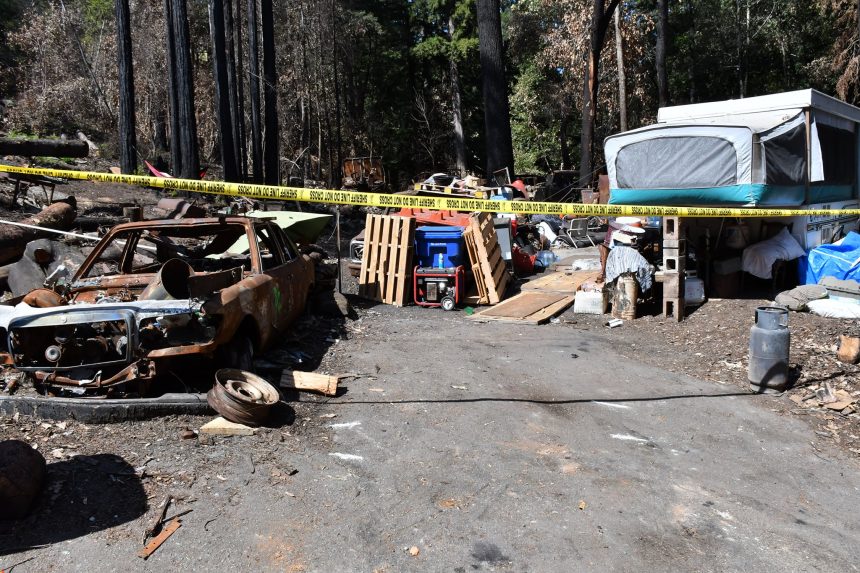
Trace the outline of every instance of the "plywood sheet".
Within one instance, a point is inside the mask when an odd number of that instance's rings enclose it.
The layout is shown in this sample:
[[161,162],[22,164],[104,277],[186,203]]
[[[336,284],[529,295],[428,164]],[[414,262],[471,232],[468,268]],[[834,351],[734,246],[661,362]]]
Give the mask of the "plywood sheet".
[[600,270],[588,270],[584,271],[572,271],[565,272],[561,271],[546,273],[540,277],[529,281],[522,286],[520,290],[527,291],[535,291],[557,293],[573,294],[578,291],[582,284],[597,279],[600,274]]
[[568,307],[574,302],[574,296],[561,293],[547,293],[532,291],[526,291],[482,312],[474,314],[471,318],[479,320],[491,320],[531,324],[539,324],[548,320]]

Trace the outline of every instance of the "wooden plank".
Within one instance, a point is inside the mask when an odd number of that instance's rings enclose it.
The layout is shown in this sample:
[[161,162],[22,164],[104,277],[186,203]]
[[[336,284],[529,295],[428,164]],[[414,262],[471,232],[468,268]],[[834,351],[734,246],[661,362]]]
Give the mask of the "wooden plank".
[[361,269],[359,275],[359,295],[380,302],[402,306],[407,302],[412,259],[415,222],[413,218],[397,216],[368,215],[365,232],[365,243]]
[[391,272],[392,267],[396,264],[397,256],[397,250],[396,243],[398,239],[399,227],[391,218],[386,218],[383,222],[383,240],[380,246],[382,253],[382,262],[379,268],[381,289],[381,298],[384,303],[389,304],[393,303],[396,283],[396,278]]
[[293,389],[318,392],[330,396],[336,396],[339,379],[337,376],[333,376],[309,372],[295,371],[284,371],[280,381],[280,387],[288,389]]
[[495,232],[495,228],[489,214],[483,213],[471,216],[470,226],[474,248],[474,257],[470,250],[470,259],[474,269],[477,264],[480,270],[475,272],[476,279],[480,275],[484,281],[487,303],[496,304],[500,302],[503,296],[509,279]]
[[478,292],[478,300],[477,304],[485,304],[489,302],[486,286],[478,257],[477,250],[475,243],[474,234],[471,225],[465,229],[464,234],[467,250],[470,259],[471,269]]
[[204,434],[215,435],[233,436],[238,435],[252,435],[256,432],[255,428],[241,424],[232,422],[220,416],[203,425],[199,431]]
[[481,312],[479,314],[485,317],[490,316],[499,316],[511,318],[523,318],[535,313],[548,306],[555,303],[565,296],[553,293],[545,293],[529,292],[517,295],[491,308]]
[[524,321],[531,324],[540,324],[549,321],[549,319],[559,314],[573,304],[576,296],[568,295],[554,304],[550,305],[539,311],[527,317]]
[[137,555],[145,560],[161,546],[181,525],[181,520],[175,518],[165,526],[161,533],[151,540]]
[[576,293],[583,284],[589,281],[595,280],[600,274],[600,270],[584,270],[586,271],[560,272],[547,273],[540,277],[530,281],[522,285],[521,290],[526,291],[538,290],[542,292],[547,292],[571,294]]
[[377,295],[373,281],[372,273],[375,273],[376,263],[375,251],[376,245],[376,219],[372,214],[368,214],[366,219],[364,249],[363,253],[359,279],[359,295],[373,300],[377,300]]
[[491,308],[471,316],[472,319],[498,321],[525,324],[538,324],[545,322],[571,305],[575,296],[553,293],[524,292],[501,303]]
[[411,280],[413,271],[412,266],[414,251],[414,238],[416,226],[416,221],[412,218],[403,218],[404,220],[401,225],[401,234],[399,246],[397,269],[397,274],[399,285],[394,303],[399,306],[404,306],[409,300],[409,295],[412,284]]

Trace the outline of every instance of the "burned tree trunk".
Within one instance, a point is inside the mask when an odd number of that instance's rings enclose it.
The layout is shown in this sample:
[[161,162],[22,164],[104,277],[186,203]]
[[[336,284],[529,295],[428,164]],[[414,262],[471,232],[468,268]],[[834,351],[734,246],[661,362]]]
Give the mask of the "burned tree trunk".
[[[455,55],[451,54],[449,58],[452,98],[452,118],[454,137],[454,146],[456,166],[458,173],[461,177],[465,176],[467,168],[466,159],[465,139],[462,118],[462,112],[458,64]],[[453,42],[455,31],[455,26],[453,17],[449,17],[448,21],[449,37]]]
[[234,35],[234,25],[232,8],[232,0],[224,0],[224,31],[227,49],[226,54],[227,85],[229,96],[230,118],[230,126],[232,133],[234,163],[236,168],[236,180],[241,181],[241,154],[240,131],[240,114],[238,94],[238,80],[236,72],[236,67]]
[[235,77],[236,79],[238,102],[238,141],[240,153],[239,157],[241,176],[243,181],[248,181],[247,144],[247,138],[245,120],[244,85],[244,73],[242,35],[242,0],[235,0],[234,42],[236,53],[235,57],[236,67]]
[[190,35],[186,7],[186,0],[171,0],[172,4],[173,28],[176,52],[175,59],[177,98],[179,110],[179,145],[181,156],[181,170],[173,175],[183,178],[196,179],[200,176],[199,155],[195,109],[193,73],[192,66]]
[[260,68],[259,62],[257,16],[257,0],[248,0],[247,24],[248,28],[248,48],[249,60],[248,64],[249,82],[249,93],[251,112],[251,149],[252,181],[259,183],[262,179],[262,131],[261,120],[259,74]]
[[486,139],[487,167],[487,176],[491,177],[493,172],[507,167],[513,176],[513,153],[507,87],[504,68],[499,0],[477,0],[478,32],[484,107],[484,118]]
[[[9,225],[1,225],[0,230],[0,265],[20,258],[28,242],[48,234],[35,229]],[[75,208],[68,202],[58,202],[45,207],[38,215],[19,221],[23,224],[50,229],[65,230],[70,229],[75,219]]]
[[265,183],[269,185],[278,185],[280,181],[279,154],[279,136],[277,104],[277,77],[276,73],[273,16],[272,0],[261,0],[262,37],[263,49],[263,66],[265,118],[264,155]]
[[658,0],[658,14],[656,30],[656,47],[655,62],[657,75],[658,93],[658,104],[660,108],[669,105],[669,97],[668,76],[666,64],[668,37],[668,0]]
[[235,153],[227,67],[227,54],[225,42],[224,15],[222,0],[209,0],[209,10],[210,32],[213,50],[212,55],[215,92],[215,103],[222,161],[225,180],[233,182],[237,180],[236,158]]
[[0,138],[0,155],[15,155],[29,157],[39,156],[83,158],[89,155],[89,147],[86,142],[78,140],[46,139],[39,139],[33,140],[10,138]]
[[115,9],[118,51],[119,103],[119,115],[118,119],[120,167],[124,174],[133,174],[137,171],[136,140],[135,97],[129,7],[128,0],[115,0]]
[[335,0],[332,0],[331,7],[332,29],[336,31],[331,35],[333,42],[332,58],[333,62],[333,71],[335,99],[336,139],[336,152],[337,162],[332,172],[332,178],[339,188],[342,178],[341,170],[343,161],[342,158],[342,125],[341,108],[340,85],[338,66],[338,53],[336,5]]
[[620,131],[627,131],[626,76],[624,66],[623,43],[620,21],[621,7],[619,6],[614,15],[614,24],[616,51],[616,60],[618,72],[618,88]]
[[174,28],[172,0],[164,0],[164,5],[167,43],[168,91],[168,104],[170,120],[170,134],[171,172],[178,176],[182,171],[182,160],[180,138],[180,117],[178,93],[178,72],[176,64],[176,42]]
[[592,166],[594,134],[594,129],[599,81],[599,69],[600,53],[604,45],[606,32],[619,0],[610,0],[608,7],[604,8],[605,4],[604,0],[594,0],[592,18],[590,30],[590,40],[589,51],[584,72],[583,85],[583,100],[580,173],[579,184],[582,188],[591,185],[593,179]]

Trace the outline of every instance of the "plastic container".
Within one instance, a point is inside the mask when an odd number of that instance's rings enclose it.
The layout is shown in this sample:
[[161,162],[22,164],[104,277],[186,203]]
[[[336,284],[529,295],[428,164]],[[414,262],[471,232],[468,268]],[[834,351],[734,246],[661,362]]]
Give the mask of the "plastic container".
[[463,236],[464,227],[448,226],[423,226],[416,229],[416,254],[419,266],[426,268],[454,268],[461,265],[468,266],[468,258],[465,253],[465,246]]
[[548,268],[551,264],[557,261],[558,259],[557,255],[551,251],[547,250],[542,250],[537,253],[537,255],[535,263],[544,268]]
[[705,290],[703,280],[694,276],[692,277],[686,277],[684,282],[685,292],[685,306],[697,306],[703,304],[705,301]]
[[604,291],[580,291],[576,293],[573,310],[575,314],[589,314],[598,315],[605,314],[608,306],[608,293]]
[[753,391],[761,393],[776,393],[781,392],[789,386],[788,372],[788,365],[790,346],[790,332],[788,328],[788,309],[783,307],[757,307],[755,314],[756,322],[750,330],[748,379]]
[[625,273],[618,277],[613,295],[612,310],[612,316],[624,320],[635,320],[637,312],[637,303],[639,286],[635,277],[630,273]]

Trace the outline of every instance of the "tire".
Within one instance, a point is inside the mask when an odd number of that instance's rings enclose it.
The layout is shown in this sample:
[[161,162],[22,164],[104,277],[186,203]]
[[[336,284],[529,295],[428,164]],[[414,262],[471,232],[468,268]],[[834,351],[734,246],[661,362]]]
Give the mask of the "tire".
[[441,298],[441,305],[442,309],[446,311],[451,311],[455,309],[456,304],[453,298],[449,296]]

